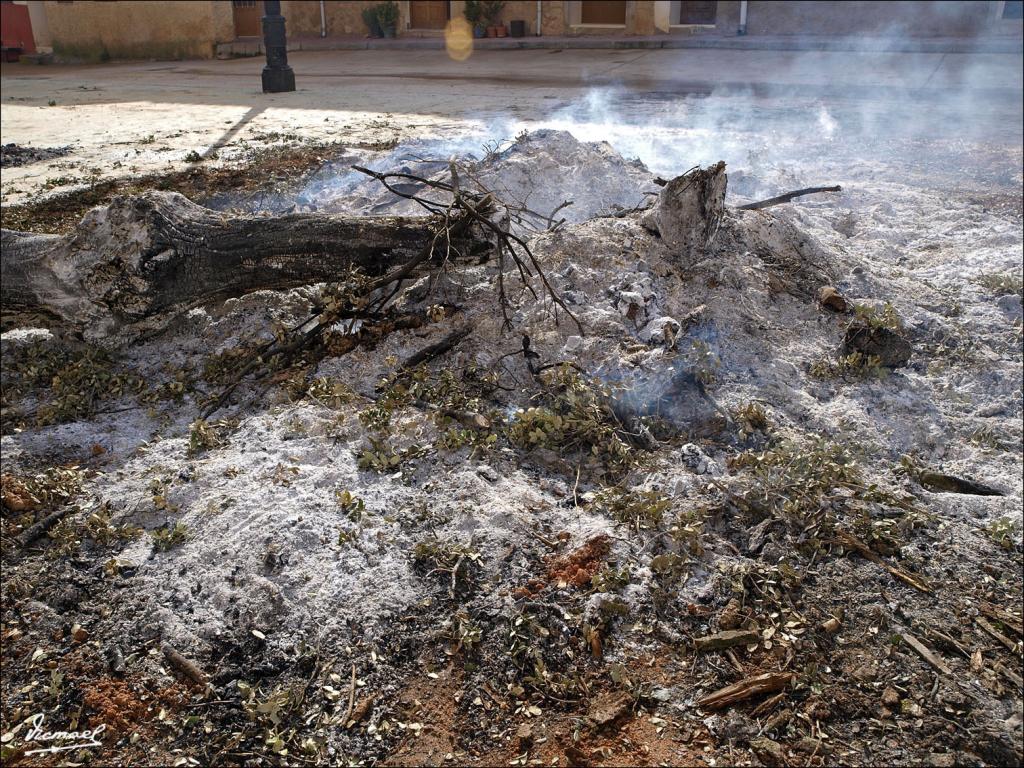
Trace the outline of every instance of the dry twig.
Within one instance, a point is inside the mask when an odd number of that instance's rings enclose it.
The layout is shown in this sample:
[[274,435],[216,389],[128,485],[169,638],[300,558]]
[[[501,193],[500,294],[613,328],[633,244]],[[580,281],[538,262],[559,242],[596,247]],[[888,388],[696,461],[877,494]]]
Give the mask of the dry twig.
[[932,589],[920,578],[900,568],[889,564],[873,551],[863,542],[857,538],[852,533],[836,529],[836,542],[846,549],[857,552],[865,558],[887,570],[890,574],[907,584],[922,592],[931,593]]
[[758,210],[777,205],[787,203],[798,197],[810,194],[824,192],[838,192],[842,190],[841,186],[835,185],[836,186],[818,187],[810,187],[786,193],[775,197],[749,204],[738,206],[738,210]]

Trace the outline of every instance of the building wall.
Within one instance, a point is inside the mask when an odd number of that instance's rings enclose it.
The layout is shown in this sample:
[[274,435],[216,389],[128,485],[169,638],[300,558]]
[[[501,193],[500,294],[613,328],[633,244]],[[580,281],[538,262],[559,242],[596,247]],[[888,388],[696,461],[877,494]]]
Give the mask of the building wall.
[[[187,1],[137,0],[55,2],[34,0],[29,4],[36,16],[43,8],[54,52],[65,59],[100,60],[111,58],[183,59],[213,57],[216,44],[235,39],[231,0],[191,0]],[[748,35],[874,35],[966,37],[976,35],[1008,35],[1020,38],[1024,32],[1021,21],[997,18],[1003,3],[982,1],[950,2],[942,0],[866,1],[830,2],[815,0],[788,2],[752,0],[748,3],[747,28]],[[581,35],[650,35],[658,33],[735,35],[739,24],[739,0],[720,0],[714,27],[667,27],[666,22],[669,0],[630,0],[626,6],[626,26],[617,28],[579,26],[581,0],[544,0],[541,5],[541,31],[544,36]],[[361,11],[377,0],[325,0],[325,12],[328,37],[366,35]],[[282,7],[290,37],[314,37],[320,34],[320,5],[318,0],[283,0]],[[508,0],[499,20],[505,24],[518,19],[525,21],[528,35],[536,35],[537,7],[534,0]],[[409,0],[399,0],[399,35],[440,34],[408,30]],[[464,0],[451,0],[451,16],[462,16]]]
[[[531,0],[508,0],[499,17],[498,22],[507,26],[511,20],[523,20],[526,24],[526,35],[535,35],[537,14],[536,3]],[[554,6],[561,5],[557,1],[544,4]]]
[[563,2],[542,2],[542,25],[541,29],[542,35],[551,36],[564,35],[567,27],[566,12],[566,4]]
[[[376,5],[376,2],[350,2],[335,0],[325,0],[324,11],[328,36],[346,36],[367,34],[368,30],[362,20],[362,11],[364,7]],[[318,36],[320,32],[320,3],[316,0],[285,0],[282,4],[282,14],[286,17],[287,34],[297,36]],[[399,29],[403,28],[400,21]]]
[[[197,0],[171,3],[152,0],[122,0],[118,2],[100,2],[85,0],[58,2],[51,0],[44,4],[54,53],[63,58],[95,61],[113,58],[148,58],[159,59],[212,58],[216,42],[233,39],[233,27],[229,34],[223,23],[223,9],[215,9],[213,0]],[[230,19],[230,2],[224,2]]]
[[[341,36],[365,35],[368,31],[362,19],[362,8],[376,5],[378,0],[359,1],[343,0],[325,0],[325,16],[328,37]],[[286,18],[288,35],[300,36],[318,36],[320,32],[320,10],[318,0],[283,0],[282,11]],[[535,35],[537,12],[535,0],[508,0],[498,20],[507,26],[511,20],[525,20],[528,35]],[[542,29],[544,34],[553,35],[565,34],[563,3],[558,0],[545,0],[542,6]],[[408,33],[409,3],[399,0],[400,17],[398,27],[399,34]],[[462,18],[464,4],[461,0],[451,0],[451,18]]]
[[626,5],[626,34],[653,35],[657,31],[655,25],[655,2],[633,2]]
[[[802,0],[798,2],[780,2],[776,0],[752,0],[748,4],[747,32],[751,35],[866,35],[941,36],[960,37],[981,34],[1021,34],[1021,22],[995,20],[997,3],[980,0],[969,2],[952,2],[948,0],[886,0],[850,1]],[[541,4],[541,33],[548,36],[595,34],[653,35],[665,31],[664,18],[671,3],[667,0],[632,0],[626,4],[626,26],[618,30],[582,27],[572,21],[579,16],[580,0],[544,0]],[[367,34],[360,14],[364,7],[375,5],[376,1],[326,0],[327,36],[343,36]],[[284,0],[282,9],[288,21],[288,34],[307,36],[320,35],[319,1],[315,0]],[[719,0],[714,28],[671,28],[671,33],[735,35],[739,23],[741,3],[737,0]],[[536,34],[537,9],[534,0],[508,0],[498,20],[505,24],[517,19],[525,21],[528,35]],[[400,17],[398,32],[408,34],[409,2],[399,0]],[[451,0],[451,17],[461,17],[464,3],[460,0]]]
[[748,35],[884,35],[918,37],[968,37],[995,31],[994,4],[982,1],[970,2],[924,1],[905,0],[901,2],[882,0],[831,2],[808,0],[801,2],[771,2],[752,0],[748,5]]
[[15,4],[19,4],[27,6],[30,18],[34,40],[37,51],[45,53],[52,52],[52,42],[43,2],[39,0],[16,0]]

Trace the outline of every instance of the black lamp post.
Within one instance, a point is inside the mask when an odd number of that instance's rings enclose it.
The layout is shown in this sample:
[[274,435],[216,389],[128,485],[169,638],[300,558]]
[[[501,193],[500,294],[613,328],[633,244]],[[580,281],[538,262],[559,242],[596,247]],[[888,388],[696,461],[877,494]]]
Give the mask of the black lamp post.
[[265,0],[262,21],[266,59],[266,64],[262,72],[262,88],[264,93],[271,93],[295,91],[295,81],[294,72],[287,62],[285,20],[280,12],[280,0]]

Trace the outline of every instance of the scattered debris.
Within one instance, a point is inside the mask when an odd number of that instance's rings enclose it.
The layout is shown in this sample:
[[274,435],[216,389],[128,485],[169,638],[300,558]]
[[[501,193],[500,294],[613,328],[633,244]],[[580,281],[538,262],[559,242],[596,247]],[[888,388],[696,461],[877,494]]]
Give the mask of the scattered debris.
[[891,710],[896,709],[900,703],[900,694],[891,686],[887,686],[884,690],[881,697],[882,704]]
[[832,615],[820,625],[822,630],[828,634],[835,634],[841,628],[842,622],[840,616]]
[[1017,654],[1021,651],[1021,643],[1017,643],[1008,638],[1004,635],[996,630],[986,619],[980,616],[976,616],[974,620],[984,631],[997,640],[1012,653]]
[[67,155],[71,150],[70,146],[50,148],[44,147],[40,148],[23,146],[13,143],[0,145],[0,167],[14,167],[49,160]]
[[603,729],[619,721],[632,711],[632,699],[627,695],[622,693],[600,694],[591,705],[588,711],[588,718],[597,730]]
[[548,578],[557,585],[571,585],[578,588],[587,585],[597,572],[603,561],[610,551],[610,540],[607,535],[601,534],[589,540],[579,548],[553,559],[548,567]]
[[776,742],[767,738],[762,737],[751,740],[750,745],[751,750],[757,757],[763,765],[775,768],[783,768],[789,764],[784,749]]
[[[486,159],[488,174],[538,185],[537,195],[484,213],[474,190],[482,167],[419,158],[365,175],[339,163],[346,180],[320,189],[337,211],[402,215],[439,240],[437,258],[415,262],[423,250],[318,285],[275,286],[138,321],[125,313],[105,339],[119,355],[76,366],[50,356],[69,341],[4,333],[4,541],[65,509],[36,547],[4,548],[4,729],[37,711],[80,711],[83,722],[116,715],[126,737],[95,753],[94,762],[310,762],[541,764],[691,764],[697,762],[814,765],[863,759],[899,762],[942,745],[969,762],[1013,762],[1019,750],[1006,712],[1017,700],[1019,493],[979,500],[926,494],[899,462],[901,453],[977,467],[1002,488],[1019,468],[1016,430],[1019,349],[1014,332],[991,321],[1001,309],[974,283],[946,297],[949,281],[919,282],[926,246],[888,270],[890,203],[858,188],[856,250],[834,225],[845,213],[820,204],[741,214],[718,201],[715,167],[702,172],[712,217],[671,227],[699,190],[669,181],[675,200],[643,210],[646,171],[632,163],[625,183],[609,172],[592,194],[576,198],[524,159],[545,157],[546,143],[533,136]],[[860,297],[892,296],[901,309],[848,306],[858,322],[912,339],[923,360],[900,377],[809,379],[808,363],[835,350],[836,327],[815,302],[824,284]],[[452,205],[455,195],[498,228],[485,231],[446,241],[456,209],[424,211],[414,196]],[[505,313],[494,311],[503,234],[524,238],[520,265],[504,252]],[[579,160],[592,174],[604,152],[565,141],[560,170]],[[280,225],[281,215],[254,216],[225,198],[223,223],[250,216],[254,233]],[[55,377],[63,397],[86,393],[46,424],[34,416],[53,399]],[[132,311],[130,269],[100,291]],[[33,478],[75,461],[96,470],[44,484]],[[964,400],[973,391],[999,402],[991,417]],[[625,202],[613,217],[591,218],[615,194]],[[1000,434],[973,443],[980,418]],[[139,199],[112,206],[130,223]],[[953,331],[970,340],[959,347],[935,340]],[[231,417],[196,421],[214,404]],[[711,691],[692,708],[681,705],[694,690]],[[114,390],[112,371],[140,382]],[[284,219],[324,216],[301,207]],[[182,678],[166,696],[167,670]],[[90,291],[115,274],[103,267]],[[342,205],[353,184],[364,197]],[[966,362],[964,348],[991,360]],[[938,308],[924,311],[915,290]],[[657,218],[658,235],[639,222]]]
[[863,542],[847,531],[836,530],[836,541],[845,548],[857,552],[867,559],[879,565],[895,577],[922,592],[931,593],[932,589],[920,578],[898,567],[888,563],[875,553]]

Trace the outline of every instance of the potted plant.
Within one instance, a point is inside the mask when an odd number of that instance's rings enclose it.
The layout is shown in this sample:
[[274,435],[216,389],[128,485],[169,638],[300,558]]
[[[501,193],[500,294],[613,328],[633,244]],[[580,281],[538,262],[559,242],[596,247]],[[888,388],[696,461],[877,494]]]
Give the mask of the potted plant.
[[498,20],[505,5],[504,0],[484,0],[481,4],[482,14],[486,22],[486,33],[487,37],[503,37],[508,34],[503,25],[498,24]]
[[485,36],[486,32],[486,27],[482,20],[483,15],[482,0],[465,0],[463,13],[466,20],[471,26],[474,38],[481,38]]
[[397,3],[393,0],[388,0],[377,5],[376,10],[376,16],[384,37],[387,38],[394,38],[396,34],[397,25],[399,17],[399,8]]
[[370,37],[378,38],[384,36],[378,19],[376,6],[369,6],[362,9],[362,18],[368,29]]

